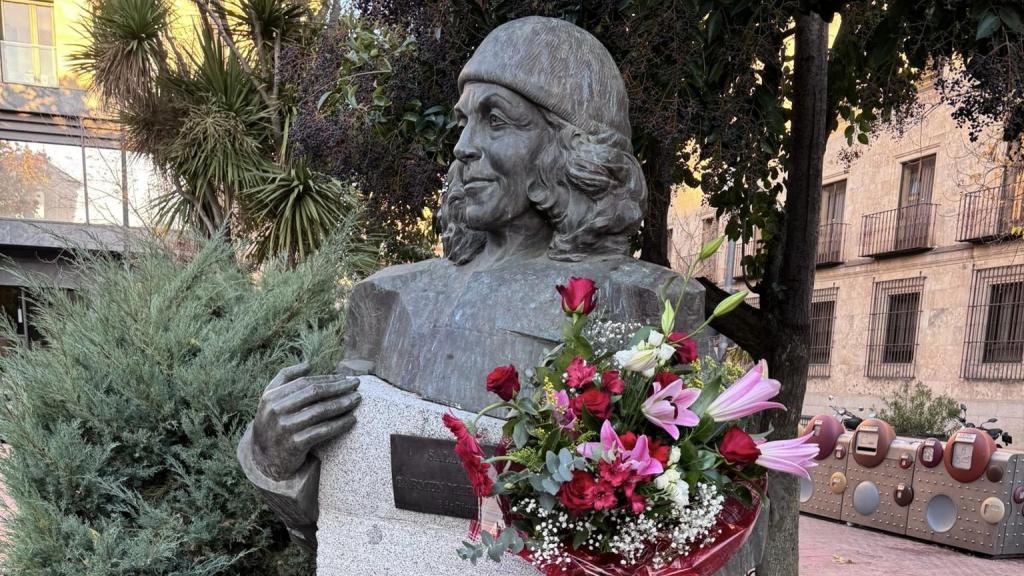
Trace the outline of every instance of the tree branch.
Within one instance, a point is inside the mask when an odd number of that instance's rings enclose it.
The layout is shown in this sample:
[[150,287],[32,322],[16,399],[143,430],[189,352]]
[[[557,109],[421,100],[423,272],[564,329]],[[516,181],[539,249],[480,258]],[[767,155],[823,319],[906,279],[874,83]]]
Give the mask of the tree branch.
[[[710,325],[714,329],[732,340],[755,359],[766,358],[769,348],[761,337],[767,332],[764,319],[760,310],[744,302],[731,313],[713,320]],[[711,317],[716,306],[730,294],[719,287],[713,282],[706,278],[701,277],[696,279],[705,289],[705,317]]]

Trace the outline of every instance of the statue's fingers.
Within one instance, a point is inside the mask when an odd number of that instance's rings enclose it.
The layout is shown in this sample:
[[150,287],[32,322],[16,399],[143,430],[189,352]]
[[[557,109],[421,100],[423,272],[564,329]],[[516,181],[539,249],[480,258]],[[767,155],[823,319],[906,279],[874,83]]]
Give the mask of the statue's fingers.
[[280,369],[265,389],[266,393],[296,379],[306,375],[310,371],[310,366],[306,361],[301,363]]
[[349,414],[340,418],[323,422],[311,428],[302,431],[296,434],[294,438],[295,442],[301,447],[306,450],[310,449],[324,442],[338,437],[351,429],[356,424],[356,419],[354,415]]
[[[265,391],[262,398],[272,401],[277,404],[306,389],[323,386],[327,383],[338,381],[344,377],[334,374],[328,375],[304,376],[285,383],[271,390]],[[287,412],[288,410],[279,409],[280,412]]]
[[302,387],[292,390],[285,396],[281,398],[278,407],[281,414],[296,412],[310,405],[353,392],[359,385],[359,380],[354,378],[332,375],[331,376],[317,379],[311,378],[304,379],[312,382]]
[[339,418],[355,409],[361,403],[361,396],[357,393],[350,393],[313,404],[294,414],[288,415],[282,419],[282,424],[287,428],[295,430],[306,429],[325,421]]

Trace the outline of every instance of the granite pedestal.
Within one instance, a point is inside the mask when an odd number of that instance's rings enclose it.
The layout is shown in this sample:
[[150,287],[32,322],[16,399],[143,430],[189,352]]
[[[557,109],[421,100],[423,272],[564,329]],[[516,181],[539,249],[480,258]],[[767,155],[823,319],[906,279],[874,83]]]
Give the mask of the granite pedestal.
[[[442,425],[441,416],[452,409],[400,390],[374,376],[362,376],[360,389],[363,399],[358,415],[359,422],[350,434],[321,448],[318,454],[322,462],[320,479],[317,576],[393,575],[446,576],[459,574],[489,576],[536,576],[538,572],[533,567],[517,558],[507,557],[499,564],[483,561],[473,566],[457,557],[456,551],[468,534],[469,522],[464,519],[424,514],[395,508],[390,465],[390,435],[395,434],[450,439],[451,435]],[[718,576],[745,576],[754,564],[764,543],[764,530],[762,526]],[[500,436],[500,420],[484,419],[480,428],[486,443],[496,443]],[[471,414],[455,411],[456,415],[467,419]]]

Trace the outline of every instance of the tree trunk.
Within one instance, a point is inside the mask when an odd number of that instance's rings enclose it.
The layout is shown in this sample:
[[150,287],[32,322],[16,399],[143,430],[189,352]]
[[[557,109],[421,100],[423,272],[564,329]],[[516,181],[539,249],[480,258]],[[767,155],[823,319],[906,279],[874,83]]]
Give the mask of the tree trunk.
[[[827,138],[828,26],[818,13],[799,14],[796,20],[791,132],[789,138],[785,209],[780,233],[768,247],[768,267],[761,302],[767,325],[772,328],[769,338],[768,360],[773,376],[781,381],[782,389],[778,398],[788,409],[767,412],[763,421],[774,429],[773,438],[793,438],[797,432],[805,393],[808,366],[809,314],[814,281],[823,161]],[[763,560],[758,570],[759,576],[799,576],[798,484],[794,475],[770,474],[768,492],[770,500],[769,535]]]
[[648,189],[648,204],[641,235],[641,252],[640,259],[666,267],[670,266],[668,239],[668,214],[670,205],[674,154],[662,144],[651,146],[651,153],[644,165],[644,173]]

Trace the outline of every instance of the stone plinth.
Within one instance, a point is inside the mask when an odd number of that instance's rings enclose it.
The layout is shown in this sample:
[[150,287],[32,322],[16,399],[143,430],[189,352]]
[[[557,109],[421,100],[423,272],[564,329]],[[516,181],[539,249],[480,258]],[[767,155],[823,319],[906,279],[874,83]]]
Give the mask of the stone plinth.
[[[361,376],[360,390],[363,400],[358,412],[358,424],[346,437],[321,449],[317,572],[318,576],[389,575],[443,576],[459,574],[536,576],[537,572],[528,564],[516,558],[507,558],[500,564],[481,562],[475,567],[457,557],[456,551],[468,536],[469,524],[467,520],[401,510],[394,507],[390,460],[390,435],[396,434],[453,439],[440,418],[451,408],[423,400],[414,395],[400,390],[375,377]],[[495,444],[500,438],[500,420],[484,419],[481,428],[485,442]],[[459,417],[468,418],[471,414],[455,411]]]
[[[506,557],[499,565],[485,560],[473,566],[457,557],[456,550],[467,537],[469,524],[467,520],[400,510],[394,507],[390,460],[390,435],[395,434],[450,439],[450,433],[442,425],[441,416],[450,409],[402,391],[375,377],[362,376],[360,388],[364,400],[358,412],[359,422],[347,437],[322,448],[319,454],[322,462],[320,481],[317,576],[389,575],[448,576],[459,574],[487,576],[535,576],[539,574],[533,567],[517,558]],[[745,576],[764,543],[761,529],[718,576]],[[500,420],[484,419],[481,428],[485,443],[497,443],[500,435]],[[465,418],[470,414],[456,411],[457,416]]]

